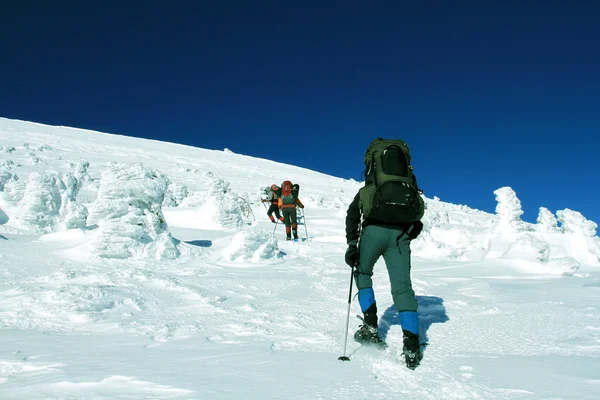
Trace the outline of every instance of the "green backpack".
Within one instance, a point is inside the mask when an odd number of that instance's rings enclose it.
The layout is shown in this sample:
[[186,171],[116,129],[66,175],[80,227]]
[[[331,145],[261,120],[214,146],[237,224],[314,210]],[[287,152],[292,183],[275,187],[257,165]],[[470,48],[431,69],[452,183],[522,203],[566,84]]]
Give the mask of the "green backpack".
[[418,187],[411,163],[410,151],[404,140],[389,140],[378,138],[371,142],[367,149],[364,160],[366,168],[366,184],[359,192],[361,209],[365,219],[392,224],[398,224],[414,222],[420,220],[424,214],[424,201],[421,195],[422,191]]

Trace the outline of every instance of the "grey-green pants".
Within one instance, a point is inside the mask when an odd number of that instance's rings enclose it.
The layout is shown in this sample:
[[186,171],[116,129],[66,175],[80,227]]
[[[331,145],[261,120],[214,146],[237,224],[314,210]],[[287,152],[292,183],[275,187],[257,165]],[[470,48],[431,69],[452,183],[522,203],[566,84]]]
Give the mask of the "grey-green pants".
[[373,284],[372,279],[374,265],[382,255],[388,271],[391,287],[391,292],[395,306],[399,312],[406,311],[417,311],[417,303],[410,278],[411,262],[410,239],[399,229],[391,229],[373,225],[369,225],[362,230],[360,241],[360,261],[357,270],[356,284],[358,289],[371,288]]

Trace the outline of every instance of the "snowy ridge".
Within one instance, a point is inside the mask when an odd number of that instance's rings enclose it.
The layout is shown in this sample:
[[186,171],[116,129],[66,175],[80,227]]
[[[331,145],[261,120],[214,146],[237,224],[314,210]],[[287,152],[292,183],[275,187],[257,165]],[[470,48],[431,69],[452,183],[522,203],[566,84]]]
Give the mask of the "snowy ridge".
[[[498,204],[495,215],[427,197],[423,234],[413,242],[413,284],[417,295],[425,358],[418,370],[410,371],[402,365],[402,331],[392,302],[383,260],[375,267],[374,286],[380,312],[380,332],[390,347],[384,352],[369,350],[349,341],[350,364],[338,361],[343,346],[349,271],[343,261],[345,212],[361,183],[244,155],[77,129],[0,119],[0,342],[0,391],[2,399],[241,399],[390,399],[495,399],[598,398],[600,362],[600,243],[596,224],[575,211],[540,208],[537,224],[524,223],[518,194],[508,187],[494,191]],[[307,240],[292,244],[283,240],[283,227],[269,222],[259,194],[262,187],[288,179],[301,184],[300,197],[307,208],[298,233]],[[351,315],[350,335],[360,322]],[[358,304],[352,303],[352,315],[359,312]]]

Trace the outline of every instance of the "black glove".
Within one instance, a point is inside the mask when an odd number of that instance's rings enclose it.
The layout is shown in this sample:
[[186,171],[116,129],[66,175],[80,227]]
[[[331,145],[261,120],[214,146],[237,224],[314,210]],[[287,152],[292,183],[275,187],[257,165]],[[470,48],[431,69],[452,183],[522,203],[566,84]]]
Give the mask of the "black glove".
[[423,223],[420,221],[415,221],[417,222],[413,222],[413,224],[412,228],[408,234],[409,240],[413,240],[417,238],[421,232],[423,228]]
[[347,248],[345,255],[345,261],[350,267],[354,267],[358,265],[359,261],[359,255],[357,246],[351,245]]

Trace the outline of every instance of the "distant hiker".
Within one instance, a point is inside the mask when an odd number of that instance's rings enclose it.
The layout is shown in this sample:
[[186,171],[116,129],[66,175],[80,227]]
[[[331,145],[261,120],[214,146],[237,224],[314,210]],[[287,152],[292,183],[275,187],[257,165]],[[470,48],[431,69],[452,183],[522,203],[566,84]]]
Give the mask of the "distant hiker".
[[386,140],[379,138],[369,144],[364,158],[366,179],[365,186],[359,190],[347,211],[346,222],[346,237],[348,246],[345,256],[345,262],[352,268],[356,267],[355,274],[360,306],[364,315],[363,324],[354,336],[356,341],[384,344],[378,333],[378,323],[377,310],[372,280],[374,266],[378,259],[383,256],[389,275],[393,300],[399,315],[403,333],[404,353],[408,367],[414,369],[419,363],[422,356],[419,343],[419,325],[417,311],[417,304],[410,277],[411,265],[410,244],[420,233],[423,227],[421,220],[424,213],[424,203],[414,175],[409,148],[403,140]]
[[297,211],[296,207],[304,208],[304,206],[298,198],[299,185],[294,185],[289,181],[284,181],[281,186],[281,194],[278,203],[280,209],[282,210],[283,218],[286,228],[286,240],[291,240],[293,235],[294,240],[298,240],[297,225],[298,227],[297,216]]
[[272,223],[276,223],[275,219],[272,214],[275,213],[275,217],[282,222],[284,222],[284,218],[280,214],[278,201],[281,194],[281,188],[274,184],[270,185],[272,186],[264,188],[264,192],[267,196],[267,199],[261,199],[261,202],[265,203],[266,202],[270,202],[270,206],[267,211],[267,214]]

